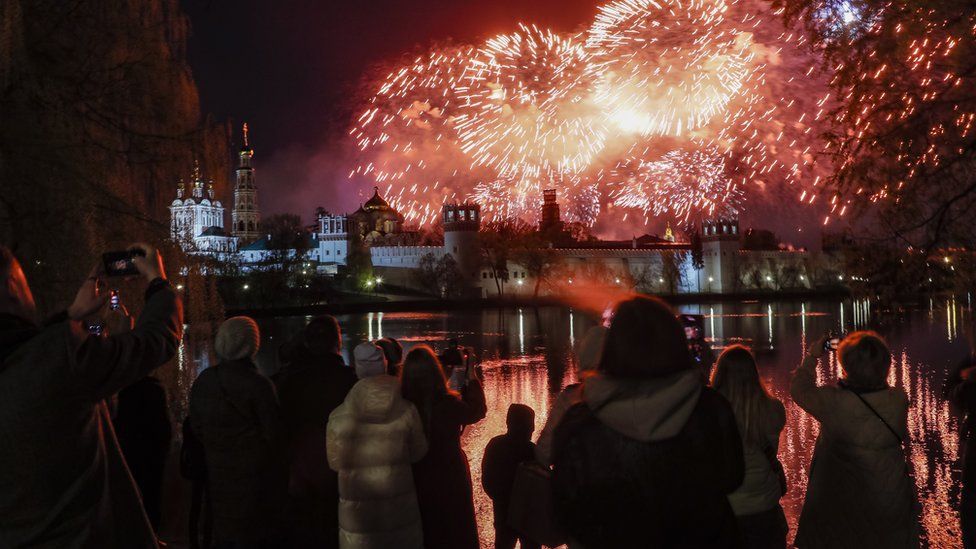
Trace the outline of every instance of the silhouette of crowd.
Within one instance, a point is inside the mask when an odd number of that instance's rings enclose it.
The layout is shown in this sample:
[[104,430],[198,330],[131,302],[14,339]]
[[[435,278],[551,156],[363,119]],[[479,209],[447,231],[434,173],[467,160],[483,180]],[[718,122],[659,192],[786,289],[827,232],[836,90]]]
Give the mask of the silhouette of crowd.
[[[605,325],[591,329],[576,348],[579,381],[559,393],[534,444],[536,411],[518,402],[508,407],[505,432],[490,440],[481,463],[482,488],[492,501],[496,548],[567,545],[572,549],[639,547],[698,548],[862,548],[918,547],[920,522],[908,458],[907,395],[887,382],[892,356],[880,335],[865,331],[848,334],[834,350],[826,338],[813,343],[791,379],[790,398],[820,425],[801,514],[792,537],[779,499],[792,487],[778,458],[786,407],[767,390],[753,353],[735,344],[701,366],[673,310],[657,298],[637,296],[617,303]],[[400,548],[463,549],[479,547],[471,470],[460,440],[465,428],[484,419],[488,411],[476,351],[453,340],[439,354],[426,344],[405,348],[392,337],[358,343],[344,361],[340,324],[330,315],[314,318],[278,350],[281,367],[270,379],[254,363],[262,338],[256,321],[239,315],[220,324],[212,345],[219,362],[200,373],[190,391],[188,418],[183,425],[179,469],[191,483],[189,546],[208,548]],[[0,248],[0,547],[158,547],[163,478],[172,435],[164,389],[151,372],[176,354],[183,325],[181,301],[167,281],[162,260],[154,248],[140,244],[132,262],[147,284],[144,306],[134,324],[124,307],[113,307],[102,333],[89,332],[84,322],[104,308],[108,298],[96,267],[67,311],[39,324],[27,279],[13,254]],[[976,407],[976,371],[969,361],[952,380],[952,396],[969,415],[964,438],[973,439]],[[967,548],[974,546],[974,453],[966,451],[962,484],[963,537]],[[843,374],[837,384],[818,383],[816,364],[828,352],[835,352]]]

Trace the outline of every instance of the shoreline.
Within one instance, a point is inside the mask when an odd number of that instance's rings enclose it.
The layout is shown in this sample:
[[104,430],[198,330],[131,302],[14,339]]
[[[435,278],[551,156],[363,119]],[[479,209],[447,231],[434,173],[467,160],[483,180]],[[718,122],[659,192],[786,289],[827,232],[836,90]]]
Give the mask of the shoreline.
[[[225,317],[244,315],[256,318],[304,316],[326,314],[336,315],[375,312],[396,312],[458,310],[477,310],[516,307],[565,307],[586,310],[585,306],[574,305],[574,296],[533,298],[512,296],[503,298],[447,299],[424,298],[397,300],[358,301],[341,303],[261,308],[229,307],[225,308]],[[704,293],[665,295],[651,294],[673,305],[754,301],[767,301],[828,298],[848,298],[852,294],[846,289],[810,290],[771,293],[767,292],[746,292],[730,294],[710,294]]]

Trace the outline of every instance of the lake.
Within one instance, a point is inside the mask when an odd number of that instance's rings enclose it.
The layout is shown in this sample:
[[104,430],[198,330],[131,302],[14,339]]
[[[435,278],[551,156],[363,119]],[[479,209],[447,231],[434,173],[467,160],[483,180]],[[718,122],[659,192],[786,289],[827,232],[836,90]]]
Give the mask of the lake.
[[[819,302],[751,302],[686,305],[679,308],[682,312],[704,314],[707,339],[716,350],[737,342],[753,348],[770,391],[786,405],[787,423],[781,439],[780,454],[791,487],[783,502],[793,535],[800,510],[818,424],[788,399],[789,376],[801,359],[804,347],[828,331],[874,328],[888,339],[894,359],[888,382],[907,391],[912,404],[908,420],[912,438],[911,455],[922,512],[923,532],[930,547],[960,548],[958,513],[960,468],[959,421],[943,395],[945,375],[970,351],[962,327],[971,321],[968,303],[951,300],[931,301],[927,309],[896,315],[878,316],[867,301]],[[470,460],[482,547],[492,546],[491,503],[480,488],[481,454],[490,438],[505,431],[505,416],[509,403],[524,403],[535,409],[537,432],[544,422],[550,405],[562,387],[575,381],[574,345],[598,319],[579,311],[554,307],[406,313],[371,313],[340,316],[346,353],[363,340],[386,336],[396,338],[407,348],[424,342],[439,349],[449,337],[458,337],[464,345],[474,347],[481,357],[489,412],[485,420],[465,430],[463,444]],[[261,320],[263,346],[257,360],[262,371],[270,373],[277,369],[276,348],[306,323],[304,316]],[[175,406],[183,410],[191,377],[211,362],[205,344],[181,347],[175,388]],[[839,368],[832,356],[822,360],[817,376],[823,384],[836,380]]]

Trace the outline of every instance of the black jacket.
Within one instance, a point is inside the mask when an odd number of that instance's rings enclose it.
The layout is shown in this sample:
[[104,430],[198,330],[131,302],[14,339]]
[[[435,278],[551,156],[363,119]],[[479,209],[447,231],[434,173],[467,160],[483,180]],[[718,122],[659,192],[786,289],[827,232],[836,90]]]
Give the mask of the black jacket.
[[500,521],[507,521],[508,510],[510,503],[512,491],[518,467],[520,463],[534,460],[535,444],[528,439],[519,438],[511,433],[506,433],[491,439],[486,448],[482,462],[482,483],[486,493],[493,501],[496,522]]
[[709,388],[702,388],[685,423],[676,436],[661,440],[643,441],[630,438],[601,422],[585,403],[576,404],[568,412],[556,430],[553,482],[559,518],[572,539],[588,549],[628,547],[706,548],[713,549],[740,546],[735,518],[725,496],[741,484],[744,471],[742,448],[732,409],[723,397]]

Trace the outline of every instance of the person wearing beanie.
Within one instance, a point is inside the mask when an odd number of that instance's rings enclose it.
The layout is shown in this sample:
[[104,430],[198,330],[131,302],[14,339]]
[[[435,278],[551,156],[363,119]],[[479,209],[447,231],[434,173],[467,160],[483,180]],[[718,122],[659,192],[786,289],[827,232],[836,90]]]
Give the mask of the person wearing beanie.
[[383,350],[376,344],[370,342],[366,342],[356,346],[353,353],[354,357],[355,369],[357,377],[361,380],[369,377],[386,374],[387,368],[387,361]]
[[343,403],[330,414],[327,426],[326,444],[329,467],[338,473],[340,498],[338,508],[339,548],[385,548],[420,549],[424,547],[421,517],[411,467],[427,453],[428,446],[421,419],[415,406],[401,396],[399,379],[386,374],[387,361],[381,348],[369,341],[357,346],[353,351],[356,372],[360,379],[353,387]]
[[594,547],[645,547],[650,539],[659,547],[728,548],[741,546],[736,520],[726,495],[742,484],[744,472],[743,448],[733,411],[727,400],[705,384],[688,348],[684,331],[673,310],[658,298],[639,296],[618,303],[606,336],[597,371],[582,380],[581,399],[565,412],[555,435],[552,481],[557,516],[571,541],[569,546]]
[[[554,433],[556,428],[566,411],[575,403],[581,400],[581,383],[574,383],[566,387],[557,397],[551,409],[548,417],[540,433],[539,438],[536,444],[535,453],[537,461],[547,466],[552,465],[552,448]],[[576,348],[577,376],[581,381],[592,372],[596,370],[602,353],[607,330],[606,327],[597,325],[589,329]]]
[[219,327],[213,346],[220,363],[203,371],[192,386],[190,397],[190,422],[204,449],[207,472],[207,486],[211,501],[216,545],[259,547],[269,544],[279,536],[277,517],[282,505],[286,480],[279,458],[279,411],[277,398],[271,381],[259,373],[253,360],[260,346],[260,332],[254,320],[247,317],[234,317],[227,320]]

